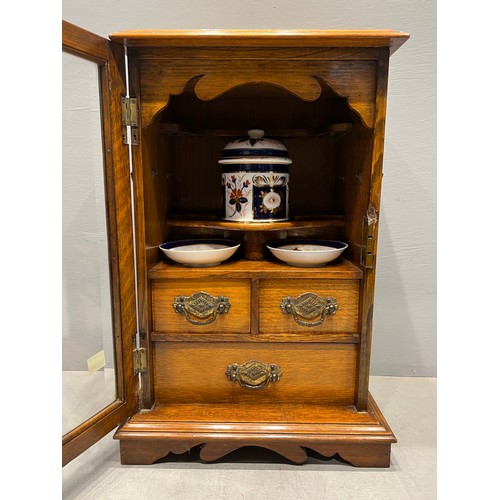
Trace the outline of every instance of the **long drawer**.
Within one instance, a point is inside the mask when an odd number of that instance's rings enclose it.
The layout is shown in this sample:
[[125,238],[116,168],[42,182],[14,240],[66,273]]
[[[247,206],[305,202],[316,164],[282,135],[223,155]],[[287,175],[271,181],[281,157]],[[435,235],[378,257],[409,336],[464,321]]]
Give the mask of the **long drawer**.
[[155,395],[157,403],[215,403],[219,402],[250,403],[272,403],[277,402],[349,405],[354,403],[357,346],[353,344],[313,343],[269,343],[257,345],[241,343],[207,342],[155,342],[154,362]]
[[259,333],[320,332],[337,332],[356,333],[358,329],[359,280],[324,280],[298,279],[276,280],[265,279],[260,281],[259,302]]
[[175,279],[167,280],[153,280],[152,285],[152,309],[153,329],[158,332],[213,333],[250,333],[250,281],[243,279],[209,279],[205,280]]

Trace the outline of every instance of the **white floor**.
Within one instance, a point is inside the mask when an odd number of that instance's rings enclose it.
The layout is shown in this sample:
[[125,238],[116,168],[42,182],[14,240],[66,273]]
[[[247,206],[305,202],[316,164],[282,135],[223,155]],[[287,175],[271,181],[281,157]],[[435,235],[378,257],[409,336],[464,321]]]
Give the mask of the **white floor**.
[[64,403],[62,406],[62,433],[63,435],[73,429],[81,423],[90,418],[103,408],[112,403],[116,399],[115,376],[115,370],[106,368],[95,372],[83,371],[62,371],[62,400]]
[[219,500],[230,499],[295,500],[360,499],[401,500],[408,499],[431,500],[436,498],[436,378],[384,377],[371,377],[370,390],[397,438],[399,442],[392,446],[391,467],[387,469],[358,469],[332,459],[327,462],[313,457],[305,465],[290,465],[273,454],[250,449],[237,452],[228,459],[214,464],[205,464],[183,457],[148,466],[122,466],[119,461],[119,443],[109,434],[97,444],[63,468],[62,499],[121,500],[161,499],[186,500]]

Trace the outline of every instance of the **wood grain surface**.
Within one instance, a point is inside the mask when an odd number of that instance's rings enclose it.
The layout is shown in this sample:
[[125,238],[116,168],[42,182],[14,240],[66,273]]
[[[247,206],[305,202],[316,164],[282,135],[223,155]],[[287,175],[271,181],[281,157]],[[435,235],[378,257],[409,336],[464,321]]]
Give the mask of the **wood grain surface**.
[[[376,259],[378,244],[378,236],[379,220],[375,226],[373,257],[373,266],[365,270],[364,278],[361,285],[360,326],[359,360],[356,389],[356,404],[359,410],[365,410],[368,404],[369,382],[372,336],[372,328],[374,305],[375,289]],[[373,211],[379,219],[380,211],[385,130],[388,76],[389,53],[386,49],[381,55],[377,75],[377,110],[374,131],[370,169],[370,179],[367,183],[370,187],[367,211]]]
[[[284,333],[299,332],[312,334],[318,332],[348,332],[353,333],[357,332],[358,320],[359,282],[355,280],[295,279],[289,279],[273,280],[263,279],[260,283],[259,314],[259,333]],[[280,307],[283,299],[287,297],[295,298],[307,292],[311,292],[324,299],[328,297],[335,299],[339,306],[336,313],[325,317],[323,323],[317,326],[303,326],[297,323],[292,315],[284,315]]]
[[169,46],[248,46],[252,47],[265,46],[281,47],[330,46],[347,48],[356,47],[391,47],[393,52],[407,40],[409,35],[403,32],[392,30],[262,30],[207,30],[130,30],[112,33],[108,36],[114,41],[125,42],[130,46],[144,46],[148,47]]
[[[154,281],[152,287],[152,305],[153,325],[154,331],[161,332],[226,333],[242,332],[240,333],[250,333],[250,280],[204,279],[197,280],[181,279],[171,279],[164,281]],[[217,314],[215,322],[205,325],[194,325],[189,322],[184,315],[176,312],[173,307],[174,300],[180,296],[188,297],[200,291],[203,291],[215,297],[223,296],[229,299],[231,306],[227,314]]]
[[[163,332],[152,332],[151,337],[152,341],[173,342],[203,342],[207,343],[220,342],[244,342],[257,343],[280,342],[293,343],[312,342],[316,343],[320,342],[325,343],[350,343],[355,344],[359,342],[359,336],[357,333],[335,332],[317,332],[313,331],[305,331],[285,333],[261,333],[257,331],[251,334],[239,333],[198,333],[172,332],[167,333]],[[258,326],[258,317],[256,322],[252,321],[252,325],[254,324]]]
[[121,114],[121,95],[124,90],[123,55],[123,48],[105,39],[64,21],[62,27],[62,50],[99,64],[99,91],[101,98],[101,119],[103,138],[102,146],[104,167],[106,204],[106,220],[112,297],[113,345],[115,353],[116,385],[117,396],[116,401],[62,437],[63,449],[63,464],[67,463],[83,451],[92,445],[138,409],[138,383],[133,371],[132,360],[133,338],[136,332],[136,318],[132,221],[128,153],[122,142],[121,122],[115,118]]
[[[296,402],[303,403],[353,405],[354,389],[354,379],[356,371],[356,344],[331,344],[317,343],[287,344],[275,343],[261,344],[229,343],[194,343],[156,342],[155,347],[155,390],[157,403],[221,403],[264,402],[272,404]],[[229,365],[235,363],[242,364],[252,360],[256,360],[266,364],[277,364],[283,372],[281,379],[263,389],[251,390],[243,388],[236,382],[230,382],[224,373]]]
[[323,91],[319,79],[324,82],[338,95],[346,98],[350,105],[360,116],[366,126],[373,127],[375,112],[376,75],[377,65],[376,61],[339,61],[293,60],[245,59],[236,51],[229,52],[226,60],[204,58],[199,60],[182,56],[181,48],[176,59],[141,59],[141,103],[141,118],[144,124],[148,125],[156,114],[165,107],[171,96],[181,94],[188,86],[193,77],[198,76],[194,90],[199,100],[206,101],[213,100],[234,88],[252,82],[264,83],[284,89],[303,100],[311,102],[317,100]]
[[[356,466],[388,466],[394,436],[368,394],[375,271],[359,264],[366,244],[362,237],[363,219],[368,209],[380,211],[388,58],[409,36],[405,33],[390,30],[342,31],[219,30],[145,31],[113,33],[111,40],[128,45],[132,93],[138,97],[140,116],[139,145],[132,148],[137,240],[139,328],[150,362],[150,372],[144,376],[143,394],[134,391],[131,339],[136,332],[132,319],[134,274],[128,268],[133,258],[131,237],[130,173],[121,139],[120,109],[121,71],[114,61],[102,82],[113,89],[102,101],[109,104],[105,134],[112,136],[105,149],[113,168],[107,175],[114,284],[114,311],[120,336],[115,349],[123,363],[117,386],[129,410],[144,402],[153,409],[138,413],[118,431],[123,463],[150,463],[169,452],[181,452],[202,444],[202,460],[214,460],[239,447],[249,445],[269,447],[298,464],[307,459],[306,446],[328,457],[338,453]],[[256,226],[251,233],[207,220],[221,209],[218,159],[229,135],[167,134],[165,124],[174,124],[181,130],[245,130],[252,127],[273,130],[329,130],[337,124],[349,124],[342,136],[290,134],[282,138],[291,155],[290,207],[293,213],[307,216],[311,222],[292,223],[268,233]],[[247,250],[219,267],[199,269],[167,263],[157,246],[167,239],[213,234],[228,238],[241,234]],[[271,233],[279,238],[308,236],[347,240],[349,247],[341,259],[320,269],[293,268],[268,257],[264,245]],[[339,310],[317,327],[301,326],[280,310],[281,299],[308,292],[337,299]],[[193,325],[171,307],[177,295],[189,296],[199,291],[230,297],[231,309],[208,326]],[[228,365],[253,360],[280,366],[281,379],[260,390],[248,390],[224,375]],[[67,51],[86,53],[101,64],[120,51],[68,25],[65,38],[79,40],[83,50],[67,42]],[[85,446],[102,434],[104,427],[90,437],[85,429]],[[325,223],[327,214],[336,216]]]
[[390,463],[390,448],[396,439],[373,399],[369,397],[367,412],[359,412],[349,406],[304,405],[300,404],[279,405],[259,404],[220,404],[202,405],[198,404],[166,405],[158,404],[150,411],[138,413],[115,434],[115,439],[120,439],[121,459],[124,464],[150,464],[171,452],[178,454],[186,452],[195,446],[202,445],[200,457],[203,461],[215,460],[238,448],[245,446],[257,446],[271,449],[295,463],[304,463],[307,459],[306,449],[311,449],[326,457],[332,457],[337,453],[354,466],[365,467],[388,467]]
[[290,266],[275,260],[250,261],[243,259],[230,260],[219,266],[202,268],[188,267],[173,262],[166,258],[150,270],[149,277],[153,280],[183,279],[223,278],[232,279],[243,278],[252,279],[256,278],[273,279],[282,279],[286,274],[286,278],[315,279],[321,279],[358,280],[362,278],[363,274],[360,268],[348,260],[340,258],[324,266],[307,268],[303,267]]

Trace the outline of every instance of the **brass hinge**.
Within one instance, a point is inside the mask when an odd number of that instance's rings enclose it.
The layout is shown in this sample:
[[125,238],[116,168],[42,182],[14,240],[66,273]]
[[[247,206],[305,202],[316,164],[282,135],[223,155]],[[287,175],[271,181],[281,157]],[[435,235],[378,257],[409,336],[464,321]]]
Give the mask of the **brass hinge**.
[[361,265],[368,269],[373,268],[375,259],[375,243],[376,227],[378,220],[378,214],[375,208],[371,204],[363,219],[363,233],[362,237],[363,245],[361,253]]
[[[139,113],[138,104],[138,99],[136,98],[122,96],[121,100],[122,108],[122,138],[123,144],[139,145],[138,132]],[[130,129],[130,138],[128,132]]]
[[147,352],[145,347],[141,347],[133,350],[133,364],[134,374],[143,373],[147,372]]

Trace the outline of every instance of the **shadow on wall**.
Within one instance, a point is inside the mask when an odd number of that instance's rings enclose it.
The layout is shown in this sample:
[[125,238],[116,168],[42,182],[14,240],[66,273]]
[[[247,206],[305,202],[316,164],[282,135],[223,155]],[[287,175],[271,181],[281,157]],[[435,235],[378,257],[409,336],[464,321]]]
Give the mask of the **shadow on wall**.
[[[436,204],[432,187],[426,187],[422,182],[422,172],[404,163],[403,159],[391,145],[386,145],[386,165],[397,165],[394,171],[386,172],[384,179],[379,234],[373,327],[371,375],[416,376],[436,376],[436,237]],[[391,230],[397,228],[397,232]]]

